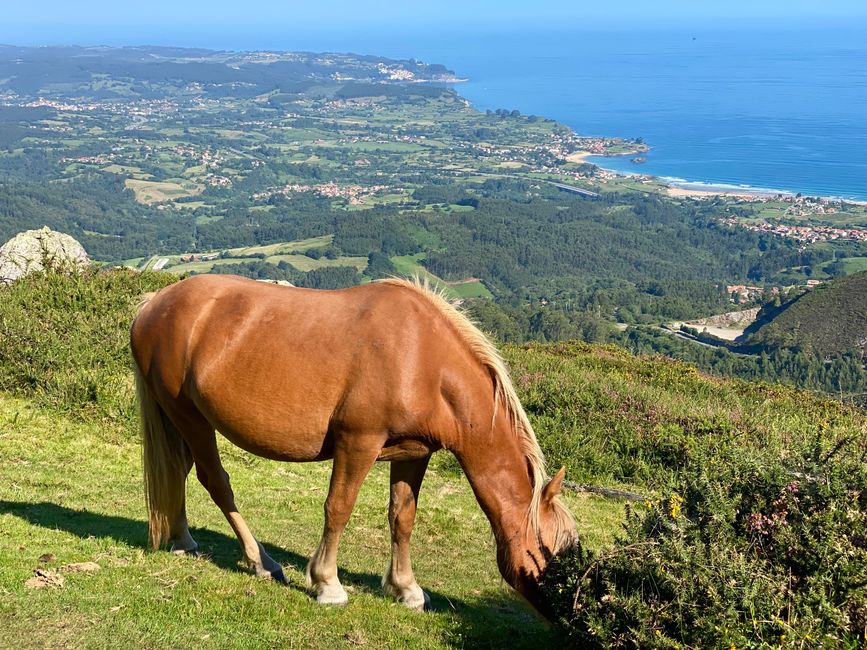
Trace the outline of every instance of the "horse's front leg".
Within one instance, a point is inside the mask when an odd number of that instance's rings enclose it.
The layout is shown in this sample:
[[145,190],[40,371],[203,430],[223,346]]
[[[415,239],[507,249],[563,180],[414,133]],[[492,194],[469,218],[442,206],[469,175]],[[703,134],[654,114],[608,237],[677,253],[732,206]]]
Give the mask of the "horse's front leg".
[[307,567],[306,575],[308,588],[314,592],[319,603],[333,605],[346,605],[348,597],[339,580],[337,569],[337,552],[340,539],[352,512],[360,487],[376,459],[386,438],[386,434],[339,433],[336,437],[332,474],[328,494],[324,507],[325,518],[323,536]]
[[389,517],[392,540],[392,553],[391,562],[383,578],[383,586],[386,592],[411,609],[422,611],[430,608],[430,598],[416,582],[411,565],[409,543],[416,515],[419,490],[431,456],[419,459],[392,462],[390,473],[391,485],[390,494]]

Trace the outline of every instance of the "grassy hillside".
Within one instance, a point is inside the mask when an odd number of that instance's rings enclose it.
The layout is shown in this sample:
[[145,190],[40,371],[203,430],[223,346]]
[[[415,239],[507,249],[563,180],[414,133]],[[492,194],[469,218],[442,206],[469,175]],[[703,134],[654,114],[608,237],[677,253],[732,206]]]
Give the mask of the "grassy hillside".
[[[192,531],[203,548],[203,559],[179,558],[166,552],[148,553],[138,438],[102,425],[77,422],[23,400],[0,394],[0,583],[0,622],[4,648],[56,647],[349,648],[533,647],[562,645],[563,640],[525,607],[499,577],[491,531],[466,481],[447,468],[433,467],[426,476],[413,543],[413,563],[419,582],[432,594],[434,613],[423,615],[411,612],[384,596],[378,582],[388,561],[388,468],[381,464],[368,476],[339,552],[340,575],[350,594],[350,605],[336,609],[319,607],[304,590],[304,567],[321,534],[322,512],[331,463],[285,464],[259,459],[223,443],[221,451],[243,514],[270,554],[284,566],[289,587],[258,579],[242,569],[240,549],[226,521],[194,478],[189,481],[188,502]],[[623,505],[577,494],[568,501],[578,516],[583,536],[594,549],[610,542],[623,516]],[[100,566],[99,572],[66,573],[64,586],[30,590],[25,584],[37,568],[50,570],[87,560]]]
[[733,447],[770,458],[785,456],[819,439],[828,446],[853,436],[867,437],[867,418],[862,410],[845,406],[832,399],[780,385],[718,378],[698,372],[694,366],[662,357],[635,356],[618,347],[578,343],[508,346],[504,349],[523,402],[533,422],[551,468],[566,464],[573,480],[638,486],[661,491],[675,483],[684,464],[706,452],[720,453]]
[[[317,608],[303,590],[303,567],[319,536],[330,464],[281,464],[259,459],[223,443],[224,457],[244,515],[289,576],[289,589],[263,582],[239,570],[240,553],[225,521],[195,481],[189,483],[191,526],[207,554],[203,561],[144,551],[146,537],[127,333],[138,294],[172,281],[173,276],[117,270],[80,276],[42,275],[0,289],[0,525],[0,616],[10,644],[18,646],[202,645],[206,647],[242,646],[499,647],[563,646],[568,640],[530,614],[498,577],[489,528],[455,462],[438,453],[423,489],[413,557],[421,585],[432,590],[435,614],[412,615],[382,596],[377,581],[387,558],[387,467],[376,467],[367,482],[341,548],[340,567],[352,597],[346,609]],[[867,582],[867,484],[860,441],[867,437],[865,412],[791,388],[708,377],[688,365],[660,358],[635,357],[619,349],[581,344],[507,346],[506,350],[517,387],[553,469],[566,463],[571,482],[628,486],[651,499],[634,507],[624,529],[624,503],[571,493],[566,497],[577,519],[585,555],[567,560],[549,582],[565,628],[581,647],[610,644],[614,647],[696,647],[685,639],[689,630],[703,630],[725,646],[785,647],[786,635],[807,647],[818,637],[824,647],[857,647],[867,616],[864,587]],[[792,481],[792,472],[804,477],[800,495],[825,505],[796,519],[780,511],[778,492]],[[744,536],[742,518],[749,522],[783,522],[794,537]],[[62,569],[64,587],[33,590],[24,585],[36,569]],[[94,573],[70,573],[64,565],[93,561],[102,568]],[[719,590],[720,612],[695,594]],[[782,574],[791,558],[809,560]],[[605,575],[603,586],[582,579]],[[798,589],[779,580],[799,579]],[[805,592],[807,601],[785,595]],[[816,523],[814,513],[832,513]],[[665,581],[673,593],[656,590]]]
[[770,309],[759,317],[760,326],[753,331],[747,331],[746,342],[771,347],[796,348],[826,357],[852,353],[864,356],[867,352],[867,270],[827,282],[785,303],[777,310]]

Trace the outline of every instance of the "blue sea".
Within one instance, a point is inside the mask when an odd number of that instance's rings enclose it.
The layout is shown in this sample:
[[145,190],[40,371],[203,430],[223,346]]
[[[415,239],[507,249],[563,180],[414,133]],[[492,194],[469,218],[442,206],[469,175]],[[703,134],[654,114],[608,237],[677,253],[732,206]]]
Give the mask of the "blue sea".
[[159,36],[113,33],[107,39],[95,34],[89,40],[109,44],[142,43],[203,46],[218,49],[274,49],[320,51],[349,51],[443,63],[468,81],[454,87],[480,109],[507,108],[558,119],[580,134],[642,138],[651,148],[644,164],[631,163],[630,157],[595,159],[601,166],[620,171],[651,174],[686,181],[741,187],[763,188],[867,200],[867,25],[761,25],[639,28],[599,30],[576,25],[558,28],[533,26],[487,31],[454,25],[447,29],[425,29],[424,25],[387,31],[214,33],[164,32]]
[[473,36],[441,35],[434,43],[422,36],[407,44],[384,41],[381,52],[443,63],[468,80],[455,88],[480,109],[507,108],[558,119],[580,134],[642,138],[651,148],[643,165],[630,162],[633,156],[591,159],[601,166],[619,171],[651,174],[676,180],[730,186],[785,190],[807,194],[867,200],[867,28],[794,28],[782,29],[611,31],[563,31],[477,34]]

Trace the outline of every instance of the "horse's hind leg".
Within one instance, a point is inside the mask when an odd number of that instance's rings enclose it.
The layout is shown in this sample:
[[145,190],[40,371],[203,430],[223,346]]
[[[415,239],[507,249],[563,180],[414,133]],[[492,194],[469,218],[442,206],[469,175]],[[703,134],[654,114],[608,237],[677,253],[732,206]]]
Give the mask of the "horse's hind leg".
[[184,459],[185,467],[184,478],[176,488],[184,493],[182,497],[180,514],[171,525],[170,530],[170,551],[177,555],[199,555],[199,549],[198,545],[190,534],[186,512],[185,503],[186,478],[193,465],[193,460],[191,455],[188,451]]
[[329,491],[324,507],[325,522],[323,536],[308,565],[306,573],[308,587],[314,591],[320,604],[342,605],[348,603],[348,597],[338,578],[337,567],[337,552],[340,539],[353,509],[360,487],[377,457],[385,439],[385,435],[343,434],[335,441],[334,459]]
[[213,501],[222,511],[238,538],[248,565],[258,576],[273,578],[281,582],[286,581],[281,567],[267,554],[262,546],[253,536],[243,518],[237,510],[229,477],[222,466],[216,442],[216,437],[213,427],[199,414],[195,417],[188,417],[189,423],[183,430],[191,435],[185,436],[195,464],[198,479],[209,493]]
[[411,609],[421,610],[430,609],[430,598],[416,582],[411,565],[409,544],[416,514],[419,491],[430,457],[428,456],[417,460],[395,461],[391,463],[390,474],[391,485],[390,494],[389,517],[392,540],[392,553],[391,562],[383,578],[383,586],[386,592]]

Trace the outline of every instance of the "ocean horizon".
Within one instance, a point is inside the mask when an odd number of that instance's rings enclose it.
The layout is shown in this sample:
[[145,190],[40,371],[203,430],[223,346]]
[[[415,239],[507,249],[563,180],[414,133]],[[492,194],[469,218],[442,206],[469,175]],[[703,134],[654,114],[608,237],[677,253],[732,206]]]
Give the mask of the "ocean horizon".
[[699,187],[778,191],[867,201],[867,30],[866,26],[751,25],[740,28],[681,27],[671,28],[592,29],[580,27],[473,30],[460,28],[381,31],[321,31],[290,34],[213,34],[197,36],[163,33],[157,41],[143,34],[113,32],[110,38],[91,41],[111,45],[156,44],[239,50],[266,49],[351,52],[442,63],[467,81],[453,86],[479,110],[513,109],[558,120],[582,135],[640,138],[651,147],[641,164],[632,161],[633,156],[588,159],[602,167],[624,173],[648,174]]
[[700,31],[585,33],[557,37],[538,35],[515,40],[487,50],[495,55],[443,62],[469,81],[455,88],[480,109],[511,108],[556,119],[580,134],[640,138],[651,147],[638,164],[629,156],[587,158],[589,162],[617,172],[655,175],[678,185],[727,191],[787,192],[867,201],[867,39],[861,30],[801,30],[783,31]]

